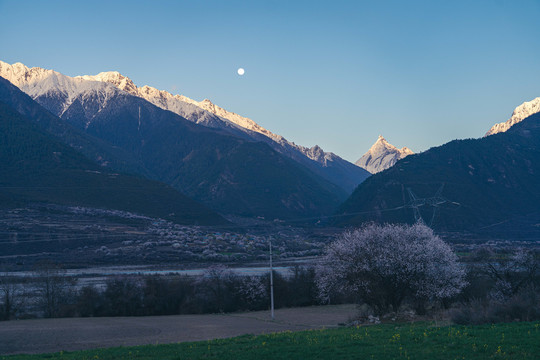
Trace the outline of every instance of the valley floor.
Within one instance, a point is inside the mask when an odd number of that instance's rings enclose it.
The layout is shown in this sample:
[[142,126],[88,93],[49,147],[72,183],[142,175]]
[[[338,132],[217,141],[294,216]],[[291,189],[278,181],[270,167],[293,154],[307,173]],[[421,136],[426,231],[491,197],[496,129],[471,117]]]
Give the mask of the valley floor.
[[269,311],[226,314],[161,316],[149,317],[70,318],[21,320],[0,322],[0,355],[23,353],[45,353],[122,346],[153,344],[162,344],[225,338],[248,334],[263,334],[289,330],[293,331],[334,327],[349,320],[356,312],[356,305],[332,305],[324,306],[284,309],[278,309],[275,313],[275,320],[271,321]]

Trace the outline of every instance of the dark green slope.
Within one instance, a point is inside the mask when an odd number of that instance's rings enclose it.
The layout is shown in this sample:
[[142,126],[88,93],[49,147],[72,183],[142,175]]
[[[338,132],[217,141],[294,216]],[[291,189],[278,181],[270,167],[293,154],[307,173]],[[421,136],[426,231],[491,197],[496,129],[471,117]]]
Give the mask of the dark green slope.
[[[369,178],[361,184],[341,207],[338,214],[351,216],[339,216],[335,222],[342,225],[358,225],[365,221],[392,222],[414,222],[414,217],[408,188],[420,199],[433,198],[443,183],[442,199],[438,205],[432,225],[436,230],[451,231],[466,231],[478,234],[491,233],[506,237],[523,238],[537,233],[540,220],[540,114],[536,114],[511,128],[508,132],[473,140],[457,140],[416,155],[411,155],[391,168]],[[430,225],[434,212],[434,206],[423,205],[419,207],[423,219]]]
[[73,149],[61,143],[32,122],[1,101],[0,103],[0,203],[2,207],[20,206],[29,203],[38,202],[95,207],[128,211],[155,217],[162,217],[179,223],[224,224],[225,220],[215,213],[166,185],[141,178],[111,172],[95,164]]

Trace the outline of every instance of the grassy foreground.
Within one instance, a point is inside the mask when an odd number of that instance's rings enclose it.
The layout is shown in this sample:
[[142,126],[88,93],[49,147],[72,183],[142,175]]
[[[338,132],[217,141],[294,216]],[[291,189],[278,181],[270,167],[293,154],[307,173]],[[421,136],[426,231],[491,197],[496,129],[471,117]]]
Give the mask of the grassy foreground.
[[227,339],[165,345],[155,345],[113,348],[51,354],[6,356],[0,359],[12,360],[25,359],[33,360],[42,359],[82,360],[139,359],[179,360],[191,359],[429,359],[540,359],[540,322],[533,323],[517,323],[476,326],[452,326],[438,327],[428,323],[414,324],[390,324],[364,327],[331,329],[296,332],[286,332],[257,336],[248,335]]

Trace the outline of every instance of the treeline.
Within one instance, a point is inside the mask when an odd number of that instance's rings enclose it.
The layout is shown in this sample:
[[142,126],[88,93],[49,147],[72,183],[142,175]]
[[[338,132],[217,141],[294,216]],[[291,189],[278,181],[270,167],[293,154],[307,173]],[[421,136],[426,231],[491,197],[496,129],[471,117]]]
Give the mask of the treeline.
[[[270,304],[269,291],[269,274],[262,276],[239,276],[223,267],[213,267],[204,276],[197,278],[185,276],[152,276],[141,279],[133,278],[118,278],[108,281],[103,291],[91,286],[83,287],[79,292],[72,314],[83,316],[129,316],[152,315],[195,314],[263,310],[268,309]],[[274,271],[275,308],[313,305],[318,304],[313,269],[296,268],[288,278]]]
[[[213,313],[264,310],[270,307],[270,285],[269,273],[261,276],[240,276],[223,266],[215,266],[208,269],[203,276],[196,277],[181,275],[128,276],[112,278],[100,286],[88,285],[80,287],[74,280],[63,275],[61,269],[55,268],[41,271],[39,276],[30,284],[16,284],[5,279],[0,287],[0,318],[4,320],[27,317],[33,312],[45,317],[65,317],[136,316]],[[315,270],[311,267],[294,267],[287,276],[273,272],[275,308],[306,306],[319,304],[315,279]],[[21,290],[32,286],[36,287],[34,294],[34,301],[28,301],[28,297]],[[343,298],[338,301],[346,301],[351,299]]]
[[[202,276],[168,275],[114,277],[102,284],[80,286],[74,279],[69,277],[57,266],[47,264],[36,270],[36,276],[23,285],[18,279],[0,275],[0,320],[34,317],[66,317],[137,316],[214,313],[267,310],[270,306],[270,284],[269,273],[261,276],[241,276],[223,266],[210,267]],[[455,323],[468,324],[540,320],[540,264],[538,252],[521,250],[509,251],[484,248],[466,258],[467,285],[458,295],[444,300],[424,299],[421,311],[413,300],[404,301],[396,313],[415,311],[417,315],[450,317]],[[286,276],[273,272],[275,308],[307,306],[323,304],[317,282],[317,271],[312,267],[295,267]],[[330,299],[332,304],[357,302],[360,306],[359,320],[364,321],[383,314],[378,313],[353,292],[334,292]],[[387,314],[384,318],[393,318],[397,315]],[[386,296],[373,292],[371,296]]]

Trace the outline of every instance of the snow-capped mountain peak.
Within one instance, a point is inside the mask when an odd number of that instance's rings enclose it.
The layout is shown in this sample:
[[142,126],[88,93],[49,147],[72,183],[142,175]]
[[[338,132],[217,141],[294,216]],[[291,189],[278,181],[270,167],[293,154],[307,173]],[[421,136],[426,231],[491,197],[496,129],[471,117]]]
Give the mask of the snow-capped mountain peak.
[[110,71],[106,72],[102,72],[96,75],[88,75],[78,76],[74,79],[81,79],[85,80],[105,82],[110,83],[122,90],[134,95],[137,95],[137,87],[130,78],[124,76],[117,71]]
[[399,149],[391,144],[381,135],[379,135],[377,141],[372,146],[355,164],[367,170],[372,173],[376,173],[384,170],[394,165],[399,160],[409,155],[413,154],[413,151],[406,147]]
[[91,96],[99,96],[102,100],[101,106],[104,106],[110,97],[119,92],[117,87],[105,82],[99,81],[88,81],[82,78],[73,78],[52,70],[45,69],[38,67],[29,68],[21,63],[10,64],[0,61],[0,76],[6,79],[34,99],[39,97],[42,98],[42,103],[48,101],[44,98],[59,98],[63,101],[54,103],[60,107],[46,108],[50,111],[59,116],[61,116],[76,98],[87,98]]
[[384,148],[398,149],[396,147],[388,143],[386,139],[381,135],[379,135],[377,140],[374,144],[371,149]]
[[489,136],[498,133],[507,131],[511,127],[517,123],[534,114],[540,112],[540,96],[530,101],[525,102],[515,108],[510,119],[505,122],[496,124],[483,136]]

